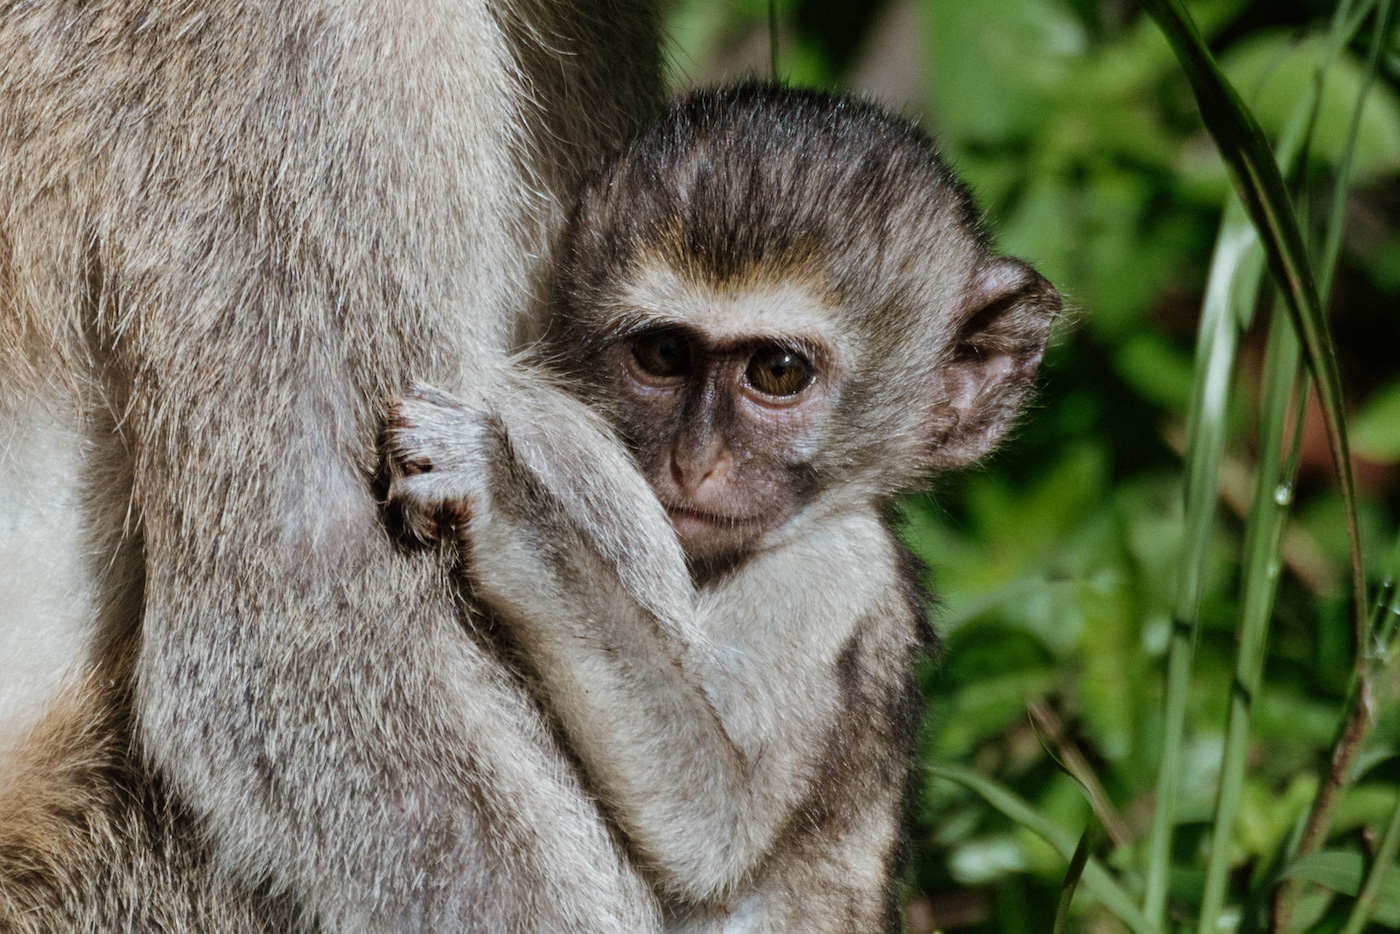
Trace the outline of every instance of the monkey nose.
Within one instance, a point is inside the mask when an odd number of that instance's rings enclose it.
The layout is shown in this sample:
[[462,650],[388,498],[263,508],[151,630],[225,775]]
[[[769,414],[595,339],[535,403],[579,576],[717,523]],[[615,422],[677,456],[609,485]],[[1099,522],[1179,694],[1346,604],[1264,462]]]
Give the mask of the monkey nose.
[[715,444],[702,451],[689,454],[673,449],[670,461],[671,476],[678,489],[698,501],[714,496],[724,487],[733,460],[723,444]]

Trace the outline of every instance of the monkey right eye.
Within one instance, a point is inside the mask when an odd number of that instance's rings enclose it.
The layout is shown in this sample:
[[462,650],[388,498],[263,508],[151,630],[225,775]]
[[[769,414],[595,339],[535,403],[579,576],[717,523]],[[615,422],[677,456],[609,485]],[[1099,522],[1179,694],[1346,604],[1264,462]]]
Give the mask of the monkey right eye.
[[750,361],[745,375],[750,386],[765,395],[777,398],[792,397],[799,393],[812,383],[814,376],[813,366],[804,356],[786,347],[773,346],[759,350]]
[[689,372],[691,365],[691,350],[689,342],[684,335],[676,331],[665,330],[643,334],[632,341],[632,356],[639,368],[649,376],[664,378],[682,376]]

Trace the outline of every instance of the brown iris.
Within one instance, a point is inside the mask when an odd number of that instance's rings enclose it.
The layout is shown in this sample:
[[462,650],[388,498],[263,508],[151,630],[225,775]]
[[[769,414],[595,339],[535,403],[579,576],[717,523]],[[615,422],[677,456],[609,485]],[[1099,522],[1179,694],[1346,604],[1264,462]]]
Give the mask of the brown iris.
[[634,339],[632,345],[632,355],[638,366],[650,376],[662,378],[680,376],[689,372],[691,365],[691,347],[685,335],[677,331],[661,330],[641,335]]
[[790,348],[779,346],[772,346],[761,349],[751,358],[746,373],[747,380],[754,389],[763,394],[776,397],[785,397],[795,395],[807,387],[812,381],[814,373],[811,363],[803,356]]

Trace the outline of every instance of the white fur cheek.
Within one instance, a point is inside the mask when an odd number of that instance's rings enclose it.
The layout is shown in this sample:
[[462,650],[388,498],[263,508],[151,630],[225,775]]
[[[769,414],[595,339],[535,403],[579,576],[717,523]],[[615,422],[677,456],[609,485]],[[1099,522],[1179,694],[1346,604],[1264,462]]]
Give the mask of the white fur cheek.
[[67,676],[77,673],[87,656],[95,631],[96,605],[94,577],[86,553],[89,548],[81,505],[83,441],[75,417],[67,424],[40,405],[0,406],[0,762],[45,712]]

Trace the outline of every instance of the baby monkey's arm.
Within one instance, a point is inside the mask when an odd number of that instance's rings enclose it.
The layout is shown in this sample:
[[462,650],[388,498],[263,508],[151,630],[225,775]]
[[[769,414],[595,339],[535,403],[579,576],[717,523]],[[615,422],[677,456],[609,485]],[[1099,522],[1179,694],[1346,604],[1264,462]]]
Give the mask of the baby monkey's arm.
[[[829,519],[794,543],[757,552],[719,583],[697,591],[690,584],[680,549],[656,544],[675,540],[661,507],[631,518],[641,550],[606,552],[591,529],[617,526],[589,512],[606,506],[609,497],[574,488],[566,499],[549,493],[568,486],[542,473],[610,448],[588,440],[606,429],[600,420],[540,425],[527,405],[515,413],[469,406],[434,390],[421,389],[395,406],[387,436],[392,499],[409,529],[423,538],[455,533],[474,594],[499,615],[540,679],[550,705],[599,793],[662,890],[689,901],[727,896],[756,870],[831,764],[822,761],[836,733],[849,733],[852,666],[849,656],[865,631],[878,632],[884,619],[908,617],[889,533],[873,515]],[[625,482],[643,482],[622,456],[610,469]],[[888,659],[890,677],[901,683],[906,654]]]

